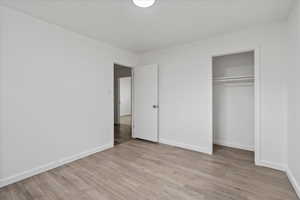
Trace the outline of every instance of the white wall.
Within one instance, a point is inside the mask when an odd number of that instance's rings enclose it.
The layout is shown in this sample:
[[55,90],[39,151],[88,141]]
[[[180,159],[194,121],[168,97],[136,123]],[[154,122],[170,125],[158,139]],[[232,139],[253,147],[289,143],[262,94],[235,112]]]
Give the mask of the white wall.
[[298,193],[300,199],[300,161],[299,157],[300,153],[300,149],[299,145],[300,139],[300,125],[299,121],[300,117],[300,88],[299,90],[300,82],[299,76],[300,74],[300,59],[299,55],[300,49],[300,4],[299,0],[296,0],[291,14],[288,21],[289,29],[289,45],[290,49],[289,54],[289,65],[290,66],[286,67],[287,92],[288,97],[287,100],[288,105],[287,114],[287,126],[288,130],[287,139],[288,166],[288,173],[291,180],[295,188]]
[[254,76],[254,51],[249,51],[251,52],[246,52],[221,56],[215,56],[213,59],[213,76],[216,77],[226,77],[247,76]]
[[131,77],[128,77],[124,78],[120,78],[120,116],[130,115],[131,113]]
[[1,164],[0,185],[6,184],[35,173],[87,154],[113,146],[113,63],[116,62],[131,66],[136,64],[137,56],[129,52],[115,48],[58,27],[6,8],[0,6],[0,20],[0,108]]
[[254,149],[254,134],[255,136],[254,127],[254,84],[250,82],[234,82],[230,83],[218,83],[214,85],[214,98],[213,117],[214,143],[230,147],[253,151]]
[[[255,109],[254,104],[254,81],[250,80],[239,80],[237,81],[214,81],[213,90],[213,125],[214,143],[226,146],[248,150],[254,150],[254,137],[255,133],[254,114]],[[237,54],[214,57],[213,62],[213,77],[229,77],[250,76],[254,76],[254,51]]]
[[262,164],[278,168],[284,168],[285,163],[284,144],[285,146],[284,106],[283,73],[285,62],[282,55],[286,53],[286,24],[282,23],[272,24],[214,37],[190,44],[147,53],[141,56],[140,64],[158,63],[160,67],[160,84],[159,88],[160,114],[160,141],[179,146],[189,147],[199,151],[210,152],[212,147],[212,79],[211,56],[236,49],[246,49],[260,47],[261,83],[260,99],[261,103],[261,125],[260,129],[261,133],[260,141],[261,153],[259,156]]
[[114,70],[114,124],[119,124],[120,122],[120,101],[120,90],[119,79],[125,77],[131,77],[132,75],[132,68],[123,66],[116,64],[115,63]]

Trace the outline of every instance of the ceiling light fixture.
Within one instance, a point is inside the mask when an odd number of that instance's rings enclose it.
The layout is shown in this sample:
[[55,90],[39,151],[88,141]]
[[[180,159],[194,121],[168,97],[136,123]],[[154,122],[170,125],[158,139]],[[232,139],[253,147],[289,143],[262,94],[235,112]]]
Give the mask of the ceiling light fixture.
[[150,7],[154,4],[156,0],[133,0],[133,2],[136,6],[144,8]]

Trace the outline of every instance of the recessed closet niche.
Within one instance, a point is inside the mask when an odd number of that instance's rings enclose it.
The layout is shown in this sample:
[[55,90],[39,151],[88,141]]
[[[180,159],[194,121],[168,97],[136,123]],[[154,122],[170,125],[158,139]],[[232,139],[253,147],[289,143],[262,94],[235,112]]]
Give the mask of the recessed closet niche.
[[254,72],[254,51],[241,53],[221,56],[213,57],[213,126],[214,144],[247,150],[254,151],[254,109],[255,111],[254,102],[254,79],[255,81]]

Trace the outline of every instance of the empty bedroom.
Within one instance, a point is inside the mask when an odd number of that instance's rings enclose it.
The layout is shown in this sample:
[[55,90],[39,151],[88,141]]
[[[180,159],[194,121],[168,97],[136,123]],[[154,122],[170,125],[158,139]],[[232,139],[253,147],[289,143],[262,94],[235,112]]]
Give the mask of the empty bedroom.
[[253,200],[300,200],[300,83],[300,0],[294,0],[55,0],[0,0],[0,200]]

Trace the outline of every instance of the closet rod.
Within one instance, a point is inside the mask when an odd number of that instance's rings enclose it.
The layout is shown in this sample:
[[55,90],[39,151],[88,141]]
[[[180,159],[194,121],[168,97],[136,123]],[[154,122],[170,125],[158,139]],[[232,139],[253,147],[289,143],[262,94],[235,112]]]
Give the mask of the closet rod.
[[255,77],[253,76],[237,76],[233,77],[216,77],[215,76],[214,81],[250,81],[255,79]]

